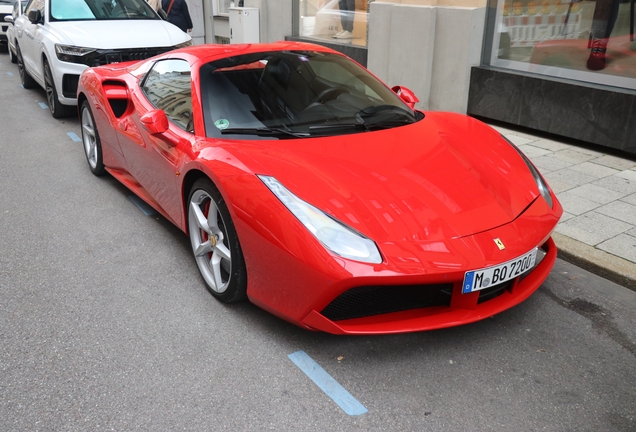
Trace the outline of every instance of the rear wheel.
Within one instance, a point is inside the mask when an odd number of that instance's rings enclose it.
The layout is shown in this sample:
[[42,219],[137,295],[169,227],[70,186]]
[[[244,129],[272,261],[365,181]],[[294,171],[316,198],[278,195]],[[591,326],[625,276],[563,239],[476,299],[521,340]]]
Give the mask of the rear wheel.
[[51,113],[54,118],[61,118],[71,115],[73,107],[63,105],[59,100],[51,70],[48,61],[44,59],[44,71],[45,89],[47,98],[47,102]]
[[190,239],[195,260],[208,289],[214,297],[223,302],[234,302],[246,299],[247,277],[245,263],[234,225],[224,200],[219,192],[209,179],[204,178],[195,182],[190,194],[188,202],[188,223]]
[[16,43],[16,52],[18,69],[22,86],[26,89],[30,89],[35,88],[37,84],[35,80],[29,75],[25,68],[24,60],[20,48]]
[[88,101],[84,101],[81,107],[81,130],[83,146],[89,167],[92,173],[97,176],[101,176],[106,173],[103,162],[102,153],[102,147],[98,132],[95,126],[95,122]]

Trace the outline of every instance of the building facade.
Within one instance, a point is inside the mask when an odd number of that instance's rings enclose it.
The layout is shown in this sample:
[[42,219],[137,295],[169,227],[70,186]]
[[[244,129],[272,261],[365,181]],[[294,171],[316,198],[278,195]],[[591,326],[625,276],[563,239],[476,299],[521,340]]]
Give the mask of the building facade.
[[349,55],[390,85],[403,85],[413,90],[419,99],[418,108],[459,112],[551,133],[636,154],[636,43],[634,39],[634,0],[382,0],[208,0],[202,4],[201,35],[196,42],[229,43],[229,10],[238,6],[257,8],[260,14],[260,41],[299,40],[325,45]]

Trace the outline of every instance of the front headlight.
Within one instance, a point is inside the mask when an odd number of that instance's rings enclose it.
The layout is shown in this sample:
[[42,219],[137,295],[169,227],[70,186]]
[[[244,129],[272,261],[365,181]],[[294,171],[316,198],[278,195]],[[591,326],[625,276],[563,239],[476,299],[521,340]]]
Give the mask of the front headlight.
[[183,43],[173,46],[173,49],[177,49],[186,47],[194,45],[192,39],[189,40]]
[[523,152],[515,145],[512,142],[502,135],[502,136],[519,154],[525,162],[533,177],[534,178],[540,193],[549,206],[553,209],[553,200],[549,188],[547,184],[541,175],[536,168]]
[[60,61],[74,63],[87,64],[86,56],[98,50],[96,48],[91,48],[72,46],[67,45],[55,44],[56,55]]
[[330,251],[342,257],[357,261],[378,264],[382,262],[382,258],[377,247],[373,241],[356,232],[310,204],[298,198],[273,177],[259,175],[259,177],[272,192],[303,225]]

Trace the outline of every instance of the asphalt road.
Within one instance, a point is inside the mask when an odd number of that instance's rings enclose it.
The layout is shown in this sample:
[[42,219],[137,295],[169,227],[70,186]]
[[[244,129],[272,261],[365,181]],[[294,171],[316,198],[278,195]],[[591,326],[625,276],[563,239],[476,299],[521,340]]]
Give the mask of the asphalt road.
[[[158,215],[147,216],[130,200],[130,192],[110,177],[96,178],[90,173],[80,144],[71,137],[80,134],[78,119],[55,120],[40,104],[46,101],[44,90],[22,90],[16,67],[0,53],[0,431],[202,430],[354,431],[636,431],[636,293],[559,260],[549,279],[528,301],[494,318],[459,328],[413,334],[375,337],[341,337],[309,332],[290,325],[248,303],[226,306],[214,300],[203,287],[185,235]],[[359,416],[349,416],[287,357],[300,350],[307,353],[369,411]]]

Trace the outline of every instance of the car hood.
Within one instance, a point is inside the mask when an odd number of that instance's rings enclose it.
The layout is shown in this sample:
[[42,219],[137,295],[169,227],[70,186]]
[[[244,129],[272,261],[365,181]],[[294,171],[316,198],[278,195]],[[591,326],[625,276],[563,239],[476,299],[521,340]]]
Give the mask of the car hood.
[[254,161],[253,172],[273,176],[296,195],[377,242],[428,242],[457,238],[481,232],[503,225],[513,220],[527,208],[539,194],[537,186],[525,163],[514,148],[493,129],[469,117],[452,114],[428,113],[426,118],[415,124],[387,130],[316,139],[242,142],[240,149]]
[[168,47],[189,41],[190,37],[174,25],[162,20],[145,20],[97,21],[92,20],[86,21],[50,22],[51,33],[54,33],[60,43],[84,47],[103,49],[142,48],[161,47]]

